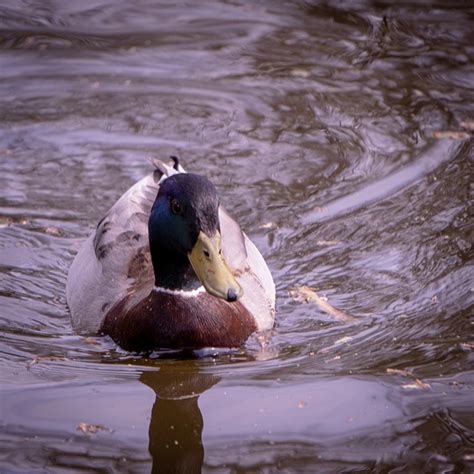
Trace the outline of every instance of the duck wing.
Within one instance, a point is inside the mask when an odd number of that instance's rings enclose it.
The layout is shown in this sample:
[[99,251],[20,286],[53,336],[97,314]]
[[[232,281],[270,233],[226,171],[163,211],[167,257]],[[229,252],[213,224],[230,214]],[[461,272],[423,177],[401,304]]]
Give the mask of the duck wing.
[[152,287],[154,281],[148,241],[148,218],[159,188],[159,181],[163,174],[160,168],[138,182],[122,195],[98,224],[95,230],[83,244],[70,267],[67,280],[66,295],[73,326],[78,333],[97,333],[104,317],[111,307],[134,289]]
[[264,258],[254,244],[241,229],[237,222],[233,220],[221,205],[219,211],[219,216],[222,239],[222,249],[227,263],[243,290],[243,295],[239,300],[249,311],[254,317],[259,331],[269,329],[273,326],[275,315],[275,287],[273,279]]

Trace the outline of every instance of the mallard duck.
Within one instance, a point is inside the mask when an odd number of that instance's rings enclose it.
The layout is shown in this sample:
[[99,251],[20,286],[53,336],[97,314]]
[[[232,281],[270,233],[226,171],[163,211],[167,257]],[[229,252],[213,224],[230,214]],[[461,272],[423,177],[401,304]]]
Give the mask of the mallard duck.
[[200,175],[185,172],[176,157],[173,166],[154,160],[154,171],[131,187],[112,207],[80,249],[69,270],[66,290],[67,300],[74,329],[81,334],[107,334],[124,349],[137,352],[164,349],[219,347],[233,348],[242,345],[253,332],[272,328],[275,315],[275,286],[270,272],[260,252],[220,204],[216,189],[208,179]]

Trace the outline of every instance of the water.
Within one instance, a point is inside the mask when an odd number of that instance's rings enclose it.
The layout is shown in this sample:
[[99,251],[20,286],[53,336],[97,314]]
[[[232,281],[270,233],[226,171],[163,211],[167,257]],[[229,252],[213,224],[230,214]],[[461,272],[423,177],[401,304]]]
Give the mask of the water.
[[[474,468],[474,416],[472,214],[473,148],[469,138],[433,138],[433,131],[470,131],[461,122],[473,122],[473,8],[466,2],[401,3],[341,2],[175,2],[78,2],[6,0],[0,8],[0,183],[1,453],[1,472],[246,472],[418,471],[471,472]],[[222,201],[258,246],[272,270],[277,287],[278,316],[274,331],[229,354],[206,353],[195,359],[159,353],[147,358],[125,353],[105,338],[83,338],[72,333],[64,294],[66,274],[78,246],[121,193],[150,170],[149,156],[164,158],[177,153],[189,170],[207,175],[217,185]],[[341,325],[314,303],[295,301],[288,290],[307,285],[356,321]]]

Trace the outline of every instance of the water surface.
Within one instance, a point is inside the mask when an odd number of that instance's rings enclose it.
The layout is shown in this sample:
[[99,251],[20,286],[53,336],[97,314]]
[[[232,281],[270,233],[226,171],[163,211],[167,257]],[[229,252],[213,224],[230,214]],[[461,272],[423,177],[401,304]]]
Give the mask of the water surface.
[[[424,471],[468,472],[474,470],[474,424],[472,210],[473,148],[466,122],[474,122],[473,9],[466,2],[398,3],[368,2],[256,2],[204,1],[195,6],[182,2],[78,2],[7,0],[0,8],[0,276],[1,472],[242,472]],[[106,338],[83,338],[72,333],[64,293],[67,270],[79,246],[107,210],[127,188],[151,170],[149,157],[165,158],[178,154],[188,170],[207,175],[217,186],[223,203],[261,250],[277,284],[277,324],[268,335],[252,338],[238,351],[193,359],[158,353],[148,357],[125,353]],[[306,285],[356,321],[342,325],[313,302],[294,301],[288,290]],[[465,138],[433,138],[438,131],[464,132]],[[97,433],[83,433],[84,424],[96,425]]]

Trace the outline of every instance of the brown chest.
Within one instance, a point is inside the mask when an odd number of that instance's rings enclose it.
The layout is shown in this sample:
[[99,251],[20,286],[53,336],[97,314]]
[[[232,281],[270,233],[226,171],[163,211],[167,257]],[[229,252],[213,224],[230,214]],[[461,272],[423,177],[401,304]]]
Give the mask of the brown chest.
[[137,351],[145,351],[169,348],[236,347],[240,346],[256,328],[254,319],[240,302],[229,303],[206,293],[202,293],[195,297],[191,297],[152,291],[148,296],[130,308],[126,297],[107,313],[100,332],[110,335],[114,341],[126,350]]

